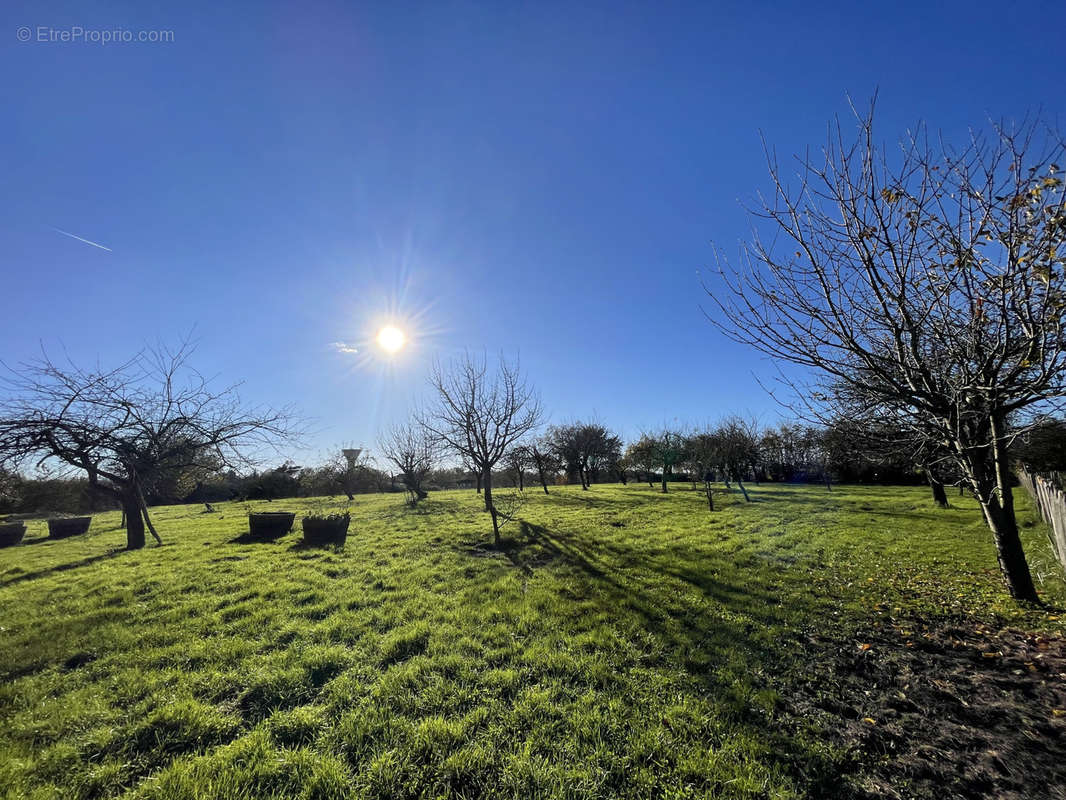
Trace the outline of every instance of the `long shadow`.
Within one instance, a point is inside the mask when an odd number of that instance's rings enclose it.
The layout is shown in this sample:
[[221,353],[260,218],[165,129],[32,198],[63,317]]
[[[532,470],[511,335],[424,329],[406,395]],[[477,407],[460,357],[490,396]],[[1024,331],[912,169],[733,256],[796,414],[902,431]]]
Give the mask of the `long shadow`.
[[521,529],[526,539],[525,545],[517,541],[508,556],[532,567],[537,566],[535,557],[521,558],[521,552],[533,545],[551,555],[553,560],[563,560],[579,568],[589,576],[612,585],[618,591],[631,596],[633,587],[618,576],[619,567],[635,569],[683,581],[698,589],[707,597],[727,606],[743,603],[745,613],[751,614],[758,606],[776,606],[780,600],[773,593],[759,589],[750,584],[741,585],[712,576],[706,571],[680,569],[677,565],[683,563],[698,563],[703,555],[676,542],[660,554],[639,552],[585,535],[580,535],[562,531],[553,531],[542,525],[522,522]]
[[[583,572],[597,591],[586,596],[616,616],[623,609],[639,617],[646,632],[662,642],[663,648],[708,695],[721,701],[728,720],[768,745],[767,752],[814,796],[850,797],[845,781],[846,769],[820,752],[806,749],[786,730],[775,726],[766,713],[751,704],[747,690],[726,672],[723,678],[717,670],[724,665],[735,665],[738,654],[743,657],[749,682],[761,688],[775,688],[774,675],[791,661],[785,636],[772,642],[752,636],[762,625],[782,626],[777,595],[753,584],[724,580],[708,571],[677,568],[678,563],[699,563],[699,555],[685,546],[667,550],[667,554],[652,557],[603,541],[523,521],[520,536],[507,547],[507,557],[523,571],[532,570],[538,559],[561,560]],[[724,608],[725,614],[708,614],[706,606],[670,589],[670,581],[682,581],[698,590],[699,595]]]
[[[754,498],[796,505],[812,506],[826,510],[832,507],[849,512],[891,517],[906,517],[913,520],[915,516],[932,521],[943,520],[945,514],[956,512],[970,512],[970,508],[955,504],[947,509],[939,509],[933,506],[933,500],[922,495],[922,501],[928,501],[928,510],[916,511],[911,504],[918,499],[907,496],[876,496],[869,498],[857,499],[853,496],[846,496],[843,491],[837,492],[815,491],[800,491],[798,486],[790,488],[764,484],[754,489],[748,487]],[[895,487],[871,487],[859,486],[858,488],[890,489]]]
[[51,538],[47,536],[42,536],[40,537],[36,537],[32,539],[25,539],[21,542],[19,546],[25,546],[36,545],[56,540]]
[[124,548],[118,548],[93,556],[87,557],[78,561],[60,564],[44,569],[19,575],[9,580],[0,582],[0,587],[5,587],[32,580],[94,564],[100,561],[112,558],[122,553],[130,552]]
[[594,489],[581,493],[571,492],[563,493],[557,492],[538,498],[542,501],[552,505],[572,506],[582,508],[598,507],[605,508],[634,508],[654,502],[662,495],[657,492],[639,492],[627,493],[622,496],[605,496]]

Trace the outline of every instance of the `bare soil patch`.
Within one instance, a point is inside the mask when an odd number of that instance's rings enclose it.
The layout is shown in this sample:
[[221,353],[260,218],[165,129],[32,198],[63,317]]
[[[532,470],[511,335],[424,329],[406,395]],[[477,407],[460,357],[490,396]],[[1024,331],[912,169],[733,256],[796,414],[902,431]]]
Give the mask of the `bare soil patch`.
[[805,678],[785,692],[785,710],[800,725],[812,725],[815,733],[844,748],[854,761],[853,787],[857,796],[900,798],[1066,798],[1066,639],[1011,628],[997,629],[973,620],[927,621],[912,619],[888,619],[845,640],[812,632],[801,645],[809,655]]

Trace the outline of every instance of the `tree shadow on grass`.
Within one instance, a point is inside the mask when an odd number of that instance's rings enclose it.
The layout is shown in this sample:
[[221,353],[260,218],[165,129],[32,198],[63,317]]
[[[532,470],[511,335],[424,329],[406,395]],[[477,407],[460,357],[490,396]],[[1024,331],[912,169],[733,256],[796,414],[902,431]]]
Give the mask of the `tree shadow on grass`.
[[58,564],[41,570],[21,574],[6,581],[0,581],[0,587],[5,587],[91,565],[114,557],[120,554],[130,552],[125,548],[116,548],[97,555],[87,557],[77,561]]
[[37,537],[30,539],[25,539],[17,546],[26,546],[35,545],[57,540],[46,535],[44,536]]
[[635,508],[656,502],[662,495],[657,491],[614,493],[608,496],[596,491],[596,484],[592,489],[586,492],[555,492],[545,496],[538,497],[539,501],[552,505],[558,505],[574,507],[583,509],[594,508]]
[[[520,535],[500,550],[527,575],[547,560],[567,563],[585,575],[594,591],[585,596],[615,617],[633,616],[649,636],[660,641],[665,658],[719,707],[724,719],[764,745],[765,758],[775,763],[812,796],[852,797],[857,796],[846,781],[849,770],[818,749],[806,747],[768,712],[754,704],[751,696],[764,689],[775,690],[775,675],[789,659],[787,635],[783,636],[779,598],[775,592],[752,581],[723,578],[730,570],[725,561],[716,562],[682,543],[660,555],[638,554],[621,544],[523,522]],[[695,594],[671,588],[680,582],[696,590]]]

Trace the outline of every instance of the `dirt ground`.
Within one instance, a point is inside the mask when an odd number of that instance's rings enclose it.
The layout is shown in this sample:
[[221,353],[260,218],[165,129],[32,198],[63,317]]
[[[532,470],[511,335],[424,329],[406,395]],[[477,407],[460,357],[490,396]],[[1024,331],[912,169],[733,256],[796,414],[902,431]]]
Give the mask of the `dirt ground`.
[[915,619],[886,619],[846,640],[810,634],[801,645],[809,654],[807,677],[785,692],[785,713],[846,750],[856,768],[849,780],[857,797],[918,798],[999,798],[1004,799],[1066,798],[1066,640],[1012,629],[994,629],[970,620],[930,623]]

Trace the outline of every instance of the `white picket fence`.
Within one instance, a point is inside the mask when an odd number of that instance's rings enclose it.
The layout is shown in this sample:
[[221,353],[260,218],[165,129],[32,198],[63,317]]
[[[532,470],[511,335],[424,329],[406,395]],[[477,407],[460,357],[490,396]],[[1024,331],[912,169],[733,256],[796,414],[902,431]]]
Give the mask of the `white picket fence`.
[[1053,549],[1059,562],[1066,568],[1066,493],[1046,477],[1031,472],[1023,467],[1018,470],[1018,477],[1021,484],[1034,499],[1042,518],[1050,527],[1050,538]]

